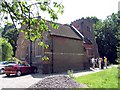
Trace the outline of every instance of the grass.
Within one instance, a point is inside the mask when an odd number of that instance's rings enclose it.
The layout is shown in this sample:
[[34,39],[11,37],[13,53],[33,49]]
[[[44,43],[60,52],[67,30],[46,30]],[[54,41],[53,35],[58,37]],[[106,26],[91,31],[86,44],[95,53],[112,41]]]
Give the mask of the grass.
[[[117,67],[111,67],[113,68],[106,69],[106,70],[91,74],[89,74],[87,75],[74,78],[76,82],[84,84],[87,84],[89,88],[118,88],[118,71]],[[120,78],[119,79],[120,81]]]

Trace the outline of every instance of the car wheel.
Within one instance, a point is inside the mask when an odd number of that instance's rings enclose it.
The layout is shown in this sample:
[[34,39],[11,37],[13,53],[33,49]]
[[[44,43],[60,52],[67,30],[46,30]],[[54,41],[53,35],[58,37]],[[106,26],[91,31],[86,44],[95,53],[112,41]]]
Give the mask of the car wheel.
[[37,73],[37,68],[35,68],[33,73]]
[[10,76],[10,74],[5,74],[8,76]]
[[4,69],[1,69],[1,74],[5,73],[4,72]]
[[21,76],[22,72],[21,74],[21,71],[17,71],[16,74],[16,76]]

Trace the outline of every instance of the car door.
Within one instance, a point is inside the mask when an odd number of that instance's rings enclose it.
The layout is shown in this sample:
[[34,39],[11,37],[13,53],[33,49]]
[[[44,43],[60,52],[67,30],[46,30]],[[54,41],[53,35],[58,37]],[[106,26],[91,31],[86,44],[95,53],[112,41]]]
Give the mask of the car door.
[[21,72],[25,74],[25,73],[29,73],[29,69],[30,67],[29,66],[25,64],[21,64],[20,67]]
[[31,73],[31,66],[29,64],[25,64],[26,70],[27,72],[25,73]]

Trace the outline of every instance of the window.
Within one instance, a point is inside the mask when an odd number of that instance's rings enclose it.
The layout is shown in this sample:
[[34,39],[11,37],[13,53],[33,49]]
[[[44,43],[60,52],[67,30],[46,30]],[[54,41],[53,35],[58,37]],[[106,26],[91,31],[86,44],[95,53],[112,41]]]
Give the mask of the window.
[[35,57],[35,42],[32,42],[32,57]]
[[24,59],[25,59],[26,51],[25,53],[26,49],[26,45],[23,45],[22,47],[21,54],[21,58]]
[[35,52],[36,52],[36,56],[42,56],[42,47],[39,45],[38,44],[40,40],[36,40],[36,44],[35,42],[36,46],[35,44],[36,47]]

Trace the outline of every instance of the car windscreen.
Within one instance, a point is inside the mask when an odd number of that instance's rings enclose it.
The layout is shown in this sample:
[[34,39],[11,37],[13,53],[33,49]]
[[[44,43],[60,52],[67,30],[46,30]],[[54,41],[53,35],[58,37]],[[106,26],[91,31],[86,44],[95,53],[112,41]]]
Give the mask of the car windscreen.
[[7,63],[5,62],[0,62],[0,65],[5,65]]
[[13,66],[17,64],[15,63],[11,63],[7,64],[7,66]]
[[8,62],[5,64],[16,64],[16,62]]
[[8,61],[4,62],[0,62],[0,65],[4,65],[11,64],[16,64],[16,62]]

